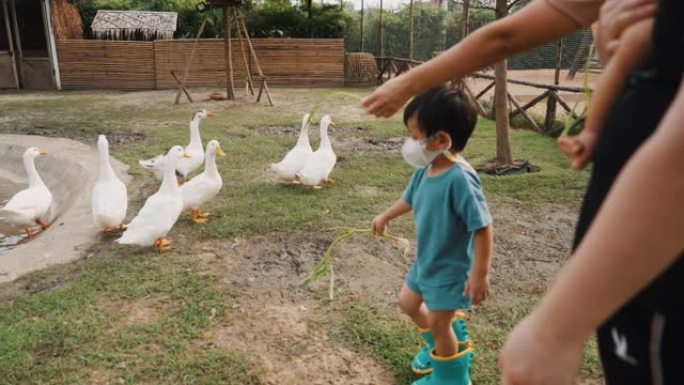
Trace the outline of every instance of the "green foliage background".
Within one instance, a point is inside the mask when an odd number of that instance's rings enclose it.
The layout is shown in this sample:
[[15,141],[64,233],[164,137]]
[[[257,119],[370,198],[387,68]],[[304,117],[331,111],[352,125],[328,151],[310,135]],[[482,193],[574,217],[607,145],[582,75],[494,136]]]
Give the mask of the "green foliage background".
[[[350,3],[336,4],[312,4],[310,14],[306,0],[294,4],[287,0],[264,0],[250,3],[244,15],[251,37],[304,38],[344,38],[347,52],[361,51],[361,23],[363,19],[363,51],[379,56],[380,12],[378,8],[367,8],[363,12],[353,9]],[[428,3],[416,3],[414,10],[414,60],[428,60],[436,53],[457,43],[462,38],[460,28],[462,17],[462,7],[451,2],[449,10],[439,9]],[[80,10],[88,37],[88,28],[98,9],[116,9],[170,11],[178,12],[180,20],[175,38],[191,38],[195,36],[204,15],[196,10],[197,0],[72,0]],[[385,56],[409,58],[409,46],[410,10],[407,6],[397,10],[383,10],[383,17],[385,29]],[[557,45],[552,43],[509,59],[509,69],[555,68]],[[582,39],[590,31],[584,30],[564,38],[562,68],[569,68],[576,56]],[[202,37],[209,38],[223,37],[224,29],[220,10],[212,10]],[[470,8],[470,30],[473,31],[495,20],[494,12],[490,9]]]

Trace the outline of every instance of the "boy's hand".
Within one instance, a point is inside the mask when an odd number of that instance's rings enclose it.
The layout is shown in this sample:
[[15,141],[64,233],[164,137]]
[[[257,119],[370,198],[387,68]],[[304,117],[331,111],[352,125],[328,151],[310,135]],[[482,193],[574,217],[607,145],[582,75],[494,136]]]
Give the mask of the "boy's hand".
[[384,233],[386,229],[389,222],[389,220],[382,214],[380,214],[373,219],[371,225],[372,230],[375,235],[384,235]]
[[559,147],[571,160],[571,166],[573,169],[578,171],[583,169],[589,162],[593,153],[598,137],[597,133],[584,129],[581,133],[575,136],[560,136],[557,141]]
[[489,274],[477,274],[473,273],[471,275],[466,283],[463,294],[469,296],[473,305],[478,305],[484,301],[488,297],[490,293],[490,289]]

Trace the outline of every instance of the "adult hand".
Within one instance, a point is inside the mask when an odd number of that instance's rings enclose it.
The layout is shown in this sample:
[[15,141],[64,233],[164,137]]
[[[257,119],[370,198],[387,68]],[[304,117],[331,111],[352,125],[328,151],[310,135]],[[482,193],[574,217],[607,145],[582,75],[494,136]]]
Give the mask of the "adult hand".
[[499,364],[502,385],[571,385],[575,383],[575,378],[580,366],[584,342],[584,338],[570,337],[572,331],[563,332],[563,337],[551,335],[552,326],[544,323],[533,313],[518,324],[509,335],[499,357]]
[[407,73],[391,79],[379,87],[370,95],[362,101],[362,105],[369,113],[379,117],[390,117],[405,105],[408,100],[416,93],[411,90],[410,78]]
[[608,62],[618,44],[618,40],[626,28],[643,19],[653,17],[656,12],[658,4],[658,0],[606,0],[600,9],[600,13],[598,25],[599,45],[599,52],[603,53],[602,61]]

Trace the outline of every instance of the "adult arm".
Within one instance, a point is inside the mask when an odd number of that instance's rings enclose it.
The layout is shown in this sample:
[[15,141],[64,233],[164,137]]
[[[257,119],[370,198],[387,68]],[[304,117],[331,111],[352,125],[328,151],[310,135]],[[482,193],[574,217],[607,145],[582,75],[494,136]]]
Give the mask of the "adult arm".
[[400,76],[394,78],[380,87],[361,103],[371,114],[388,118],[404,105],[409,98],[421,92],[450,80],[463,78],[468,74],[500,61],[514,54],[557,39],[580,28],[574,20],[544,0],[536,0],[515,13],[475,31],[459,43],[440,55]]
[[560,274],[556,282],[534,312],[514,329],[502,351],[500,361],[503,383],[507,385],[561,384],[570,383],[579,366],[583,343],[596,328],[633,296],[645,287],[679,258],[684,248],[684,238],[681,233],[684,223],[684,171],[681,167],[684,162],[684,86],[680,86],[678,94],[657,130],[629,161],[614,184],[596,218],[574,256]]

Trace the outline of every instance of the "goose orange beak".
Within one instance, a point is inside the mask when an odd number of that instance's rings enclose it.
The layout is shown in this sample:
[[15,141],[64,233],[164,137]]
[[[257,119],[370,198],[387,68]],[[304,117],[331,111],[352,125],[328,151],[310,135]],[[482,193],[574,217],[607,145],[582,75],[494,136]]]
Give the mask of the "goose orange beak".
[[192,158],[192,156],[186,152],[183,154],[183,158]]
[[39,154],[42,155],[44,155],[49,154],[47,152],[43,150],[39,150]]
[[206,112],[207,117],[210,117],[215,115],[213,112],[209,111]]
[[221,156],[225,156],[225,154],[221,147],[217,147],[217,152],[216,150],[217,155]]

